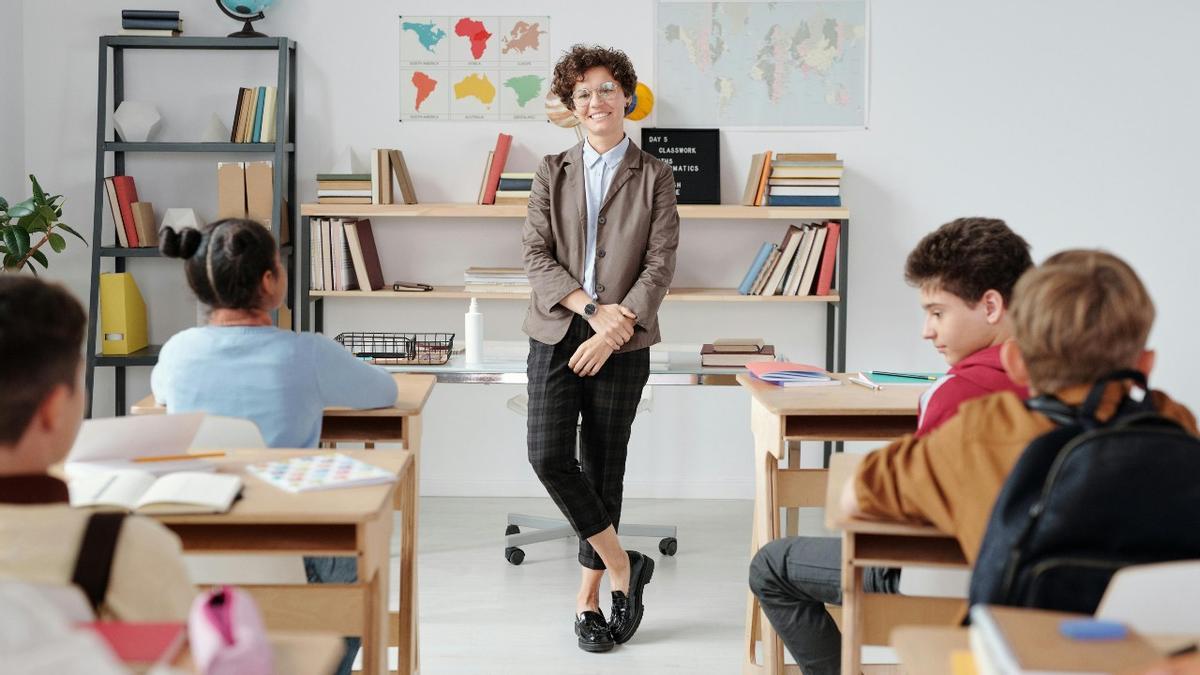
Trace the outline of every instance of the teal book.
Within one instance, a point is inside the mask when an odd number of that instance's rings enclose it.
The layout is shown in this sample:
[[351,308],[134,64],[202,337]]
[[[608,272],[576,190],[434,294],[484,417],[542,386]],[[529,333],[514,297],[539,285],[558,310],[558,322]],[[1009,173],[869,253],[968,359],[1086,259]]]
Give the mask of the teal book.
[[257,87],[257,103],[255,109],[255,117],[254,121],[252,142],[257,143],[261,142],[261,132],[265,101],[266,87]]
[[752,264],[738,288],[739,295],[749,295],[756,279],[772,250],[773,244],[765,241],[760,248]]
[[926,386],[931,384],[945,375],[945,373],[933,372],[882,371],[866,371],[860,374],[870,382],[883,385],[921,385]]

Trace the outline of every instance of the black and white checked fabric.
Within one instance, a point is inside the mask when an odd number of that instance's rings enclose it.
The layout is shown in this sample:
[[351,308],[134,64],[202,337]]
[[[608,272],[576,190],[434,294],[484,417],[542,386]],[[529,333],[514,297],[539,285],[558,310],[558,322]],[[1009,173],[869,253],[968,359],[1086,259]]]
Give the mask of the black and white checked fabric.
[[[649,348],[621,354],[613,353],[595,376],[579,377],[569,368],[568,361],[582,343],[595,334],[584,318],[576,316],[563,339],[552,346],[532,339],[527,363],[528,385],[528,456],[533,469],[579,537],[579,563],[593,570],[605,569],[604,564],[586,539],[611,525],[618,528],[623,492],[623,484],[628,442],[640,397],[649,375]],[[580,424],[580,452],[577,460],[575,445],[577,420]]]

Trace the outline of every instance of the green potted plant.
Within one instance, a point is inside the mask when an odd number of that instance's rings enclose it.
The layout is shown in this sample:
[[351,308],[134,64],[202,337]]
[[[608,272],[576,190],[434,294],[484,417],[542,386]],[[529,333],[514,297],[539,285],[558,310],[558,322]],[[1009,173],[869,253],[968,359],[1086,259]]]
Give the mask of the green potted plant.
[[[75,236],[87,245],[87,241],[71,227],[59,221],[62,215],[62,205],[65,198],[61,195],[47,195],[38,182],[35,176],[30,174],[33,191],[33,196],[11,206],[4,197],[0,197],[0,254],[5,271],[18,272],[27,265],[32,273],[36,275],[38,270],[28,261],[36,261],[44,268],[48,268],[48,260],[42,247],[48,243],[55,253],[65,250],[67,240],[55,230],[62,230]],[[35,243],[31,241],[40,233],[42,238]]]

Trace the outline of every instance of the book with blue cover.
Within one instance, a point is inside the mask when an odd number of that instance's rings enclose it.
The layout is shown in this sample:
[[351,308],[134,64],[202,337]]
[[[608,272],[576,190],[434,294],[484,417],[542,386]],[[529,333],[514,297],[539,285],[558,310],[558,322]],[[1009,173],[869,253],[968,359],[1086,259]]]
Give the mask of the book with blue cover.
[[255,113],[251,143],[260,143],[266,91],[266,87],[256,87],[256,93],[257,101],[255,107]]
[[772,250],[773,244],[765,241],[761,246],[752,264],[738,288],[739,295],[749,295],[756,279]]

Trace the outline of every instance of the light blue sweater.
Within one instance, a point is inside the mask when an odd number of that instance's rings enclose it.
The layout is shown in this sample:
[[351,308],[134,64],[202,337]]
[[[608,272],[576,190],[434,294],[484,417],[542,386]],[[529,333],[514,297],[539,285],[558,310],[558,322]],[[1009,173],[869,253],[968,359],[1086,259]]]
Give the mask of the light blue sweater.
[[256,423],[269,447],[294,448],[316,448],[320,437],[323,409],[331,405],[358,408],[384,407],[395,403],[398,391],[390,373],[357,359],[337,343],[320,334],[290,332],[273,327],[207,326],[187,329],[171,337],[163,347],[150,379],[156,402],[166,405],[170,413],[201,411],[216,415],[245,418]]

